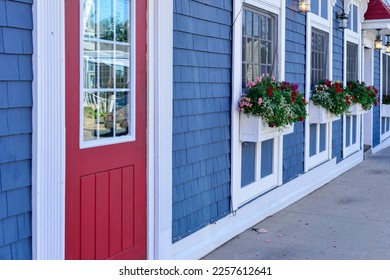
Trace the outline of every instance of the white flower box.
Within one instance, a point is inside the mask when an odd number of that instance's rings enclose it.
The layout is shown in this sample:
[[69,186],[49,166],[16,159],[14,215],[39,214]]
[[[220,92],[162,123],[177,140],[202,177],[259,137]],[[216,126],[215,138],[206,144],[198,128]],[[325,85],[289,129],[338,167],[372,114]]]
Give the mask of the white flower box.
[[323,108],[324,107],[314,105],[312,100],[309,100],[309,113],[308,120],[309,118],[309,123],[313,123],[322,124],[334,121],[339,119],[339,117],[330,112]]
[[362,105],[358,103],[354,104],[350,107],[349,112],[350,114],[355,115],[360,115],[366,113],[367,111],[363,109]]
[[382,104],[381,107],[381,116],[384,117],[390,117],[390,104]]
[[245,142],[260,142],[266,140],[271,139],[277,136],[285,135],[294,132],[294,125],[290,125],[285,127],[279,128],[274,127],[272,128],[268,126],[268,124],[259,117],[244,115],[246,114],[240,113],[240,141]]

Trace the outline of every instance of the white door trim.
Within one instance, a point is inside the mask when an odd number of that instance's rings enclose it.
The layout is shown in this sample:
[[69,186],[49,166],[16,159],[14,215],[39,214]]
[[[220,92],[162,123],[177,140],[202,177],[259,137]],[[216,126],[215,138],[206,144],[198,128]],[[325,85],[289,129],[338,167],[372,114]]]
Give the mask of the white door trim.
[[170,258],[172,242],[172,134],[173,130],[172,126],[173,110],[173,1],[148,0],[148,55],[147,59],[148,63],[148,74],[147,80],[148,86],[147,125],[148,129],[147,144],[148,156],[147,154],[148,202],[148,206],[147,221],[148,227],[147,246],[148,259],[165,259]]
[[65,219],[65,85],[65,73],[64,56],[65,48],[64,1],[40,0],[42,1],[34,1],[33,8],[34,29],[33,36],[34,53],[33,58],[33,71],[34,75],[33,88],[33,115],[32,156],[32,243],[33,259],[64,259]]

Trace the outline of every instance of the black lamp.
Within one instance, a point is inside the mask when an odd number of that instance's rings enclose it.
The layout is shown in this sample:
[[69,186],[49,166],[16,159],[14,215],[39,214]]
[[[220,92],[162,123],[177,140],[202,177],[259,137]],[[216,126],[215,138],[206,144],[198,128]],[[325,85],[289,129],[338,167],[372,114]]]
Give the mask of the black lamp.
[[348,18],[347,14],[343,11],[341,14],[337,13],[336,14],[336,19],[338,19],[339,23],[339,27],[340,29],[344,29],[348,27]]
[[375,41],[375,49],[378,50],[382,49],[382,36],[380,34],[380,30],[382,29],[377,29],[378,33],[376,36],[374,43]]

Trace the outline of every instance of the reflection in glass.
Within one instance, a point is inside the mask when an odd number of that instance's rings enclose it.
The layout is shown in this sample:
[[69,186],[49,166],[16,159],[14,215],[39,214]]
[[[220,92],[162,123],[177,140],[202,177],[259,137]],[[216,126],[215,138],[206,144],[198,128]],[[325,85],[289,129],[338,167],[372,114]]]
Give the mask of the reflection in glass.
[[129,90],[131,85],[130,76],[131,69],[130,42],[130,0],[83,0],[82,20],[83,24],[83,51],[82,55],[83,65],[82,73],[83,95],[82,101],[83,119],[83,140],[88,141],[112,138],[129,135],[131,125],[130,116],[131,94]]
[[108,40],[112,41],[114,38],[114,17],[113,4],[113,0],[100,0],[100,34],[99,38],[101,39]]
[[117,92],[115,107],[116,115],[115,123],[116,121],[115,135],[118,136],[128,135],[129,133],[129,109],[130,111],[129,97],[128,92]]
[[113,48],[113,44],[101,43],[100,46],[99,58],[100,68],[100,87],[103,88],[113,88],[114,86],[114,64],[113,57],[114,59]]
[[83,76],[84,84],[84,89],[89,89],[98,87],[97,86],[98,70],[97,47],[97,43],[92,42],[88,41],[84,41],[84,51],[83,72],[84,78]]
[[114,126],[115,120],[115,94],[112,92],[101,92],[99,96],[100,98],[100,117],[99,128],[98,135],[99,133],[99,138],[104,137],[112,137],[113,135]]
[[127,88],[129,85],[129,66],[131,62],[130,59],[130,49],[128,46],[118,45],[116,47],[115,59],[116,65],[116,87],[119,88]]
[[83,17],[83,21],[84,37],[89,38],[93,37],[96,38],[97,32],[97,11],[96,0],[84,0],[83,5],[83,12],[84,10]]
[[96,132],[97,130],[98,106],[99,102],[98,100],[97,93],[95,92],[89,91],[85,91],[84,94],[84,100],[83,129],[84,127],[83,135],[84,141],[88,141],[93,140],[97,138]]
[[121,42],[128,42],[129,38],[128,34],[129,30],[129,15],[130,11],[129,6],[129,1],[127,0],[116,0],[116,41]]

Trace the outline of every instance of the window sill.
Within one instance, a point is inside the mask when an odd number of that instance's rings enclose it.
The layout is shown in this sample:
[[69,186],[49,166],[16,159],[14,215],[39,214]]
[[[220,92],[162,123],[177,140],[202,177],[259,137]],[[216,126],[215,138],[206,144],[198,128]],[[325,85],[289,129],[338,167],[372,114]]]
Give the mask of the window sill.
[[248,116],[240,112],[240,141],[245,142],[259,142],[277,137],[278,136],[289,134],[294,132],[294,125],[290,125],[282,128],[270,127],[268,125],[262,118],[253,116]]
[[334,121],[339,119],[339,117],[328,111],[322,107],[318,106],[315,106],[311,100],[309,102],[309,123],[312,124],[323,124]]

